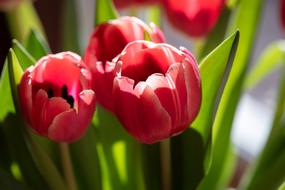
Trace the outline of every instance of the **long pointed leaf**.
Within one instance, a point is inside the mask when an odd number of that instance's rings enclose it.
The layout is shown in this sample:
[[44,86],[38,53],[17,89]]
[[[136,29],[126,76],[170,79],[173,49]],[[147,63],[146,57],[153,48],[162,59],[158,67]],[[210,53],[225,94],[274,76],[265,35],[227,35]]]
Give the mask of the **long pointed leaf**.
[[19,63],[23,69],[23,70],[34,64],[35,64],[36,61],[35,60],[32,56],[18,41],[14,39],[13,41],[13,45],[12,48],[14,51],[14,52],[18,59]]
[[24,44],[25,47],[30,54],[31,52],[31,54],[35,60],[37,60],[46,55],[50,53],[51,51],[46,41],[42,35],[38,32],[35,30],[31,30],[27,38],[25,39]]
[[194,129],[200,132],[201,135],[205,144],[207,143],[211,130],[216,112],[217,106],[218,105],[227,80],[229,74],[231,70],[237,46],[239,38],[239,32],[236,32],[228,38],[215,49],[204,59],[200,65],[200,70],[202,82],[202,103],[199,114],[192,125]]
[[0,110],[0,121],[3,121],[7,115],[8,113],[12,113],[15,111],[13,103],[12,95],[10,87],[9,73],[8,68],[8,61],[6,61],[3,68],[1,75],[0,82],[0,100],[1,98],[0,105],[1,109]]
[[222,96],[214,123],[212,137],[212,149],[210,155],[210,167],[205,177],[199,186],[198,190],[217,189],[224,189],[228,182],[222,178],[224,172],[229,170],[222,164],[225,163],[227,158],[226,156],[231,143],[230,139],[231,129],[235,113],[240,97],[242,90],[242,86],[247,67],[252,46],[253,46],[254,38],[259,21],[259,16],[263,2],[259,0],[253,0],[249,1],[245,0],[241,0],[237,11],[234,16],[233,23],[229,30],[231,32],[234,30],[239,29],[241,34],[238,48],[231,72]]
[[95,26],[96,26],[102,23],[106,22],[111,19],[116,19],[118,16],[119,15],[116,10],[113,4],[112,0],[96,0],[96,4],[95,21]]
[[20,82],[23,72],[22,68],[13,50],[14,49],[10,49],[8,55],[8,66],[9,76],[11,91],[13,99],[15,109],[18,110],[19,110],[19,101],[18,94],[19,96],[18,90],[18,86]]

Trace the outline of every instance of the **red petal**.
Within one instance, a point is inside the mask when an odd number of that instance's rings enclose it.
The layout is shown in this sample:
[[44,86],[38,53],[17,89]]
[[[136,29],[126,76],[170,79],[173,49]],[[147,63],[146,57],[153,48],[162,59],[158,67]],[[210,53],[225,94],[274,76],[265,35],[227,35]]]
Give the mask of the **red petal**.
[[175,96],[176,90],[175,86],[169,83],[172,81],[167,80],[167,79],[164,75],[160,74],[153,74],[148,78],[146,82],[149,87],[151,87],[154,92],[159,99],[161,104],[168,113],[170,115],[172,122],[172,126],[178,125],[177,124],[181,121],[177,120],[180,118],[180,108],[178,104],[177,106],[177,101]]
[[184,63],[176,64],[171,66],[166,76],[170,80],[172,80],[175,85],[176,89],[177,95],[179,102],[180,111],[181,115],[180,119],[180,123],[172,129],[172,133],[175,134],[180,132],[184,130],[193,120],[196,116],[199,110],[201,101],[201,92],[200,79],[196,62],[189,62],[189,60]]
[[129,79],[125,77],[115,77],[114,82],[113,88],[114,106],[114,110],[118,118],[126,130],[132,135],[138,139],[140,139],[141,135],[138,128],[139,126],[139,122],[137,118],[138,113],[137,112],[139,108],[137,105],[138,103],[138,97],[135,93],[133,89],[134,83],[134,81]]
[[106,64],[105,71],[102,67],[102,63],[97,63],[96,69],[94,70],[93,75],[94,81],[93,79],[94,86],[95,87],[93,87],[96,93],[96,97],[97,97],[99,103],[101,104],[107,109],[111,111],[113,111],[113,98],[112,94],[113,86],[113,81],[115,76],[115,72],[114,67],[115,69],[115,64],[111,62],[107,62]]
[[42,135],[47,135],[47,129],[49,124],[48,124],[44,121],[42,116],[44,111],[46,111],[42,108],[44,108],[48,100],[48,98],[47,94],[44,90],[40,89],[36,94],[35,99],[34,97],[33,105],[31,125],[34,130],[38,133]]
[[80,93],[79,98],[78,112],[77,114],[75,109],[71,109],[67,111],[61,113],[54,117],[53,121],[48,130],[48,137],[53,140],[60,142],[72,142],[77,140],[83,135],[91,120],[94,112],[95,110],[95,105],[96,101],[95,94],[92,90],[85,90]]
[[32,84],[31,74],[29,70],[34,68],[32,67],[26,71],[22,77],[19,87],[20,97],[20,101],[22,112],[27,120],[27,122],[31,124],[32,120]]
[[48,138],[58,142],[70,142],[74,140],[77,140],[82,135],[83,131],[82,132],[83,127],[79,127],[81,126],[81,124],[77,117],[76,111],[72,108],[71,110],[64,112],[61,113],[55,117],[52,123],[48,129]]
[[171,131],[171,118],[167,112],[162,106],[158,98],[153,91],[145,82],[141,82],[136,86],[135,90],[140,96],[137,106],[138,106],[138,117],[140,137],[138,140],[144,143],[151,144],[162,140],[166,138],[170,137]]
[[[78,55],[68,52],[64,52],[53,55],[46,56],[39,60],[35,68],[33,75],[33,81],[40,84],[43,83],[57,85],[60,89],[64,85],[66,85],[68,89],[69,94],[72,95],[75,100],[77,101],[78,95],[81,90],[80,80],[81,74],[79,66],[82,64],[80,57]],[[60,91],[59,94],[56,96],[60,96]]]
[[119,119],[128,132],[141,142],[151,144],[166,138],[169,137],[171,128],[171,120],[168,114],[160,104],[159,100],[150,87],[147,86],[146,83],[140,82],[133,90],[134,81],[131,80],[125,77],[120,78],[116,77],[114,83],[114,95],[116,98],[115,105],[116,113]]

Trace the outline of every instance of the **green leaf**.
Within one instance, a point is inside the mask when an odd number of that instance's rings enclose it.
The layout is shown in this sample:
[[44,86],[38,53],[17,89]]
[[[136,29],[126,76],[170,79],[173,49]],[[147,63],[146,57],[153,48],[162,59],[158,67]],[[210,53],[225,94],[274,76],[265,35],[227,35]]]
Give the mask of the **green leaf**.
[[97,110],[93,121],[97,143],[97,148],[99,160],[100,165],[102,173],[102,185],[104,190],[117,189],[132,190],[134,189],[141,190],[145,189],[143,179],[142,166],[140,144],[138,143],[132,138],[127,134],[114,115],[108,112],[101,107],[97,105]]
[[213,127],[211,143],[212,149],[210,153],[210,166],[204,178],[198,188],[199,190],[218,189],[224,189],[228,182],[223,180],[223,172],[228,170],[223,163],[225,163],[227,158],[226,156],[231,143],[230,139],[231,129],[235,113],[240,97],[242,90],[242,86],[253,44],[256,31],[258,27],[260,13],[263,2],[259,0],[253,0],[249,1],[245,0],[241,0],[238,9],[233,16],[233,24],[229,29],[230,32],[234,31],[238,28],[241,34],[239,44],[236,55],[229,78],[225,87],[217,112]]
[[15,54],[13,50],[14,49],[10,49],[8,55],[8,66],[9,76],[11,91],[13,99],[15,109],[19,111],[20,106],[19,101],[19,97],[18,86],[20,82],[23,72],[21,65],[19,63],[18,59]]
[[0,187],[6,190],[16,190],[14,189],[21,190],[28,190],[28,189],[25,184],[22,183],[14,178],[9,173],[4,170],[0,168]]
[[171,139],[171,147],[172,171],[173,189],[188,190],[192,190],[196,189],[199,183],[202,179],[205,173],[204,170],[204,159],[206,154],[205,151],[205,147],[203,139],[200,133],[192,128],[188,128],[183,134],[178,136]]
[[34,160],[36,164],[39,171],[48,184],[49,188],[55,190],[67,190],[67,187],[61,175],[49,156],[43,149],[39,144],[30,137],[29,133],[26,133],[26,140],[29,145],[30,150]]
[[30,66],[35,64],[36,61],[35,60],[32,56],[18,41],[14,39],[13,41],[13,45],[12,48],[14,51],[14,52],[18,59],[20,64],[23,69],[24,70]]
[[274,70],[285,64],[285,40],[281,40],[271,44],[263,51],[262,55],[258,60],[255,67],[253,69],[248,75],[245,82],[245,88],[246,90],[251,88],[258,84],[260,81]]
[[107,20],[115,19],[119,17],[119,15],[116,10],[113,4],[112,0],[96,0],[96,4],[95,19],[95,26],[97,26],[102,23],[109,21]]
[[285,190],[285,182],[284,182],[279,186],[278,190]]
[[94,127],[90,126],[85,135],[78,141],[72,144],[70,144],[70,150],[72,158],[73,164],[74,172],[76,176],[77,182],[79,189],[90,190],[99,190],[103,189],[102,186],[102,182],[101,169],[98,156],[97,147],[97,141]]
[[7,140],[8,144],[8,147],[6,147],[10,152],[12,156],[14,161],[19,165],[20,171],[24,181],[31,189],[37,190],[41,189],[45,189],[48,185],[42,176],[38,169],[36,164],[26,143],[23,131],[23,123],[21,123],[22,120],[17,115],[9,113],[5,119],[5,121],[1,124],[3,127],[3,131]]
[[47,43],[40,33],[35,30],[31,30],[27,38],[25,39],[24,44],[25,47],[28,52],[30,52],[34,59],[37,60],[46,55],[50,53],[51,51]]
[[[0,169],[6,170],[6,171],[10,173],[10,171],[11,165],[13,161],[9,151],[8,148],[9,147],[8,140],[4,134],[3,128],[3,124],[1,120],[0,125],[0,157]],[[1,184],[0,186],[1,188]]]
[[285,143],[285,129],[284,131],[285,123],[285,79],[284,75],[285,71],[285,67],[283,67],[283,76],[280,87],[278,100],[276,105],[276,109],[271,131],[267,141],[261,153],[256,162],[247,173],[244,177],[239,189],[275,189],[279,186],[281,182],[285,180],[285,176],[284,172],[280,168],[285,168],[285,153],[284,149]]
[[25,40],[30,31],[31,30],[35,30],[39,32],[44,36],[45,36],[44,31],[39,18],[34,7],[33,6],[33,2],[29,0],[21,1],[20,5],[19,5],[14,9],[11,10],[6,13],[7,18],[9,27],[12,35],[12,38],[14,38],[22,42]]
[[13,103],[12,95],[10,87],[9,73],[8,68],[8,62],[6,61],[3,67],[0,80],[0,100],[1,98],[0,105],[1,109],[0,110],[0,122],[2,122],[4,120],[8,113],[12,113],[15,112],[15,111]]
[[142,154],[141,152],[142,158],[143,170],[143,174],[145,186],[145,189],[150,190],[154,190],[163,189],[162,184],[162,179],[161,156],[160,143],[155,143],[157,144],[150,144],[152,145],[146,144],[141,144],[141,148]]
[[200,69],[202,88],[202,102],[199,114],[191,126],[195,129],[201,134],[204,144],[208,142],[209,137],[215,116],[217,107],[218,103],[219,104],[222,93],[232,67],[233,62],[237,46],[239,39],[239,32],[235,32],[215,49],[204,59],[200,65]]

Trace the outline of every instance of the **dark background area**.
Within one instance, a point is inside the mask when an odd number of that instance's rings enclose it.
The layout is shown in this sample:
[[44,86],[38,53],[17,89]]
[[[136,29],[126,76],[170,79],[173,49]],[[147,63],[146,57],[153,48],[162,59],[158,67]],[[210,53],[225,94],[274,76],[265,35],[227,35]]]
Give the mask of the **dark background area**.
[[[62,51],[60,41],[61,43],[60,36],[61,38],[60,29],[61,29],[60,25],[61,11],[63,3],[63,0],[50,0],[46,1],[42,0],[37,0],[34,4],[41,21],[44,27],[45,31],[47,35],[49,44],[53,52],[58,52]],[[12,39],[10,35],[9,30],[8,24],[5,17],[5,13],[4,12],[0,12],[0,71],[2,71],[2,68],[9,49],[11,45],[11,41]]]

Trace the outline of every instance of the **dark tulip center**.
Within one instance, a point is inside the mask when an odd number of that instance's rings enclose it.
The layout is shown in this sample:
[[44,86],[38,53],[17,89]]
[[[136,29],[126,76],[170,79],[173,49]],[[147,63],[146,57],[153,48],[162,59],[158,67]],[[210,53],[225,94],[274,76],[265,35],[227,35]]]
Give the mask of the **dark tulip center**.
[[[74,106],[74,98],[70,95],[68,95],[68,90],[66,85],[63,85],[61,89],[61,97],[64,99],[70,104],[71,108]],[[49,98],[51,98],[55,96],[54,93],[54,91],[50,88],[49,87],[47,91],[48,97]]]
[[62,95],[61,93],[62,98],[64,98],[70,105],[72,108],[74,105],[74,100],[72,96],[70,95],[68,95],[68,90],[66,85],[63,85],[62,89],[61,87],[61,91]]
[[48,98],[50,98],[54,97],[54,94],[51,88],[50,88],[47,90]]

